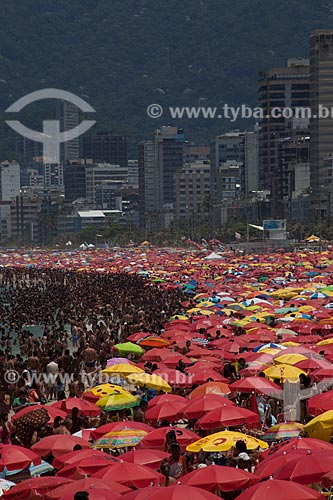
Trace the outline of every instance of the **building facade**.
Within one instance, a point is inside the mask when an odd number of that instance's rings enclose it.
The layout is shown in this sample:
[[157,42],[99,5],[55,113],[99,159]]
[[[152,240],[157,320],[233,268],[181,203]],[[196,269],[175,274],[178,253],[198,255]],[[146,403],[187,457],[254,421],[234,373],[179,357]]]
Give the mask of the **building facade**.
[[140,144],[138,152],[139,170],[139,201],[140,223],[144,228],[148,226],[151,230],[167,227],[173,220],[175,209],[176,196],[175,183],[175,176],[177,172],[181,171],[184,163],[184,145],[185,139],[183,130],[175,127],[162,127],[161,130],[157,130],[152,140],[146,141]]
[[309,108],[310,101],[309,61],[305,59],[289,59],[286,67],[275,68],[259,74],[259,103],[264,117],[260,120],[259,137],[259,189],[264,190],[269,190],[271,194],[271,216],[277,216],[281,205],[279,180],[281,176],[279,172],[279,158],[277,154],[278,142],[282,139],[289,137],[295,129],[302,129],[302,135],[310,135],[305,132],[309,125],[309,116],[304,118],[296,114],[287,118],[281,112],[288,107],[294,113],[296,109]]
[[93,135],[89,134],[85,134],[82,139],[82,157],[92,159],[94,163],[104,163],[117,164],[124,168],[128,167],[128,151],[127,138],[126,136],[116,135],[109,131],[101,131]]
[[333,120],[332,116],[324,117],[320,117],[320,108],[326,107],[331,111],[333,104],[333,29],[314,30],[310,35],[310,100],[311,110],[310,133],[310,160],[311,182],[313,209],[315,215],[319,218],[326,217],[332,213],[332,206],[333,172],[332,168],[333,148]]
[[96,204],[96,188],[104,182],[111,181],[120,181],[124,183],[128,183],[128,167],[121,167],[118,165],[114,165],[106,163],[97,163],[99,164],[87,165],[86,168],[86,196],[87,200],[91,203]]
[[210,193],[210,164],[209,160],[199,160],[185,164],[182,170],[175,174],[176,198],[176,220],[177,224],[185,221],[190,224],[195,221],[196,224],[207,223],[209,219],[209,204],[207,203]]
[[229,132],[216,137],[211,146],[210,159],[211,169],[211,185],[210,202],[212,206],[213,218],[213,222],[216,227],[226,218],[220,214],[226,213],[226,208],[235,200],[239,200],[248,197],[251,192],[258,190],[258,139],[257,130],[241,132],[237,131]]
[[118,210],[122,211],[122,195],[121,188],[124,184],[123,181],[118,180],[110,180],[108,181],[104,181],[100,184],[96,186],[95,194],[96,206],[97,209],[106,210]]
[[57,107],[57,118],[60,123],[60,131],[65,133],[65,136],[68,140],[60,144],[60,161],[64,162],[72,160],[77,160],[79,157],[79,138],[71,139],[70,131],[79,125],[79,109],[73,104],[69,102],[65,101],[59,101]]
[[20,165],[16,162],[3,161],[0,165],[0,237],[1,241],[7,241],[11,236],[11,223],[10,208],[12,199],[19,195],[20,191]]
[[79,160],[75,161],[67,162],[64,168],[64,179],[65,201],[71,203],[79,199],[86,199],[86,171],[87,165],[92,166],[92,160]]

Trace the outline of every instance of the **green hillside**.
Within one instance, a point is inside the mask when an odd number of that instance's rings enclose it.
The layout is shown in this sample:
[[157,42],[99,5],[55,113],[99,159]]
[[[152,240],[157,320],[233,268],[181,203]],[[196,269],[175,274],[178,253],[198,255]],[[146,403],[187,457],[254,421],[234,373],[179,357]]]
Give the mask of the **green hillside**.
[[[256,104],[257,79],[258,71],[283,64],[288,57],[308,57],[308,34],[313,28],[333,26],[327,0],[182,0],[1,0],[0,61],[0,108],[2,112],[11,103],[26,93],[46,87],[57,87],[73,92],[88,100],[97,111],[98,128],[107,128],[128,133],[134,140],[147,136],[159,125],[173,123],[170,118],[153,120],[146,117],[146,105],[156,102],[166,107],[177,105],[185,106],[231,104]],[[178,125],[184,127],[188,136],[200,140],[208,140],[213,134],[244,124],[202,119],[198,120],[179,120]],[[3,122],[2,113],[0,129],[1,158],[10,154],[14,135],[9,133]],[[32,109],[27,111],[27,118],[34,122],[38,113]]]

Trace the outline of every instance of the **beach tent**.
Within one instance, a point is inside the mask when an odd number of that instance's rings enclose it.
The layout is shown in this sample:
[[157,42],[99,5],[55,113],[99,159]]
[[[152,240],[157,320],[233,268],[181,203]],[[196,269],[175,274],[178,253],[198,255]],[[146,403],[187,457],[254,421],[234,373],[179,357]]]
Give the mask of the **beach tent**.
[[212,252],[212,253],[205,257],[204,256],[204,260],[214,260],[220,259],[224,258],[220,255],[214,252]]

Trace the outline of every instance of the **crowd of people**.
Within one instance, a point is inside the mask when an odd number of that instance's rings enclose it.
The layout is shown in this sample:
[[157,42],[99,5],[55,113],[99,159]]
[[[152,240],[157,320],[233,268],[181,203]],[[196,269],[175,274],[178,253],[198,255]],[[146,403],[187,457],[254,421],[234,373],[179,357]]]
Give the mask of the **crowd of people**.
[[[173,371],[186,378],[187,384],[172,384],[172,394],[189,402],[192,394],[203,385],[222,379],[227,388],[244,377],[255,375],[272,383],[283,395],[232,390],[223,395],[223,400],[257,414],[259,418],[250,424],[228,425],[229,430],[260,438],[274,425],[287,419],[306,424],[313,416],[308,413],[306,401],[318,392],[318,380],[310,370],[297,375],[297,384],[286,377],[270,377],[266,374],[267,366],[277,354],[276,347],[285,342],[291,347],[298,334],[281,327],[281,317],[298,309],[286,298],[277,297],[267,302],[268,295],[261,294],[261,306],[271,307],[264,318],[258,317],[250,319],[247,308],[257,312],[260,290],[244,303],[244,284],[235,288],[232,295],[233,309],[221,311],[228,303],[230,269],[224,270],[220,285],[218,266],[201,264],[200,272],[203,280],[212,283],[201,287],[200,279],[189,282],[189,276],[178,271],[179,280],[160,285],[161,280],[152,280],[149,276],[126,272],[80,272],[76,269],[0,267],[0,445],[11,444],[30,448],[49,435],[76,435],[85,429],[97,429],[109,423],[122,422],[135,422],[160,428],[168,428],[174,423],[202,438],[210,435],[213,430],[198,426],[197,418],[171,418],[152,420],[148,417],[152,401],[164,392],[103,374],[110,360],[120,357],[116,346],[142,332],[143,338],[151,336],[166,341],[168,353],[178,359]],[[179,442],[177,432],[172,428],[165,433],[164,452],[168,454],[159,465],[163,486],[178,485],[189,472],[214,465],[227,466],[253,473],[258,464],[261,447],[249,449],[245,440],[239,439],[227,451],[208,451],[190,452]],[[87,390],[106,382],[122,384],[136,400],[136,404],[121,409],[102,411],[96,415],[86,415],[76,405],[64,416],[56,416],[51,423],[47,419],[28,432],[14,416],[24,408],[51,404],[73,398],[83,399]],[[149,376],[160,373],[160,361],[142,358],[134,351],[121,356],[130,364],[138,366]],[[247,320],[255,331],[258,324],[263,338],[274,334],[272,340],[257,358],[253,348],[260,345],[260,332],[252,344],[243,341],[248,332],[245,325]],[[200,294],[210,303],[205,308],[213,307],[218,320],[205,323],[205,310],[198,307]],[[215,371],[192,380],[192,368],[201,363],[205,374],[204,362]],[[299,286],[297,267],[288,265],[285,287],[294,281]],[[314,357],[316,363],[327,362],[327,348],[315,346]],[[179,334],[173,338],[167,336],[171,317]],[[318,339],[324,339],[326,333],[333,335],[333,325],[322,332],[317,324]],[[114,447],[107,452],[119,458],[127,449]],[[240,491],[223,492],[223,498],[231,500],[239,495]],[[89,492],[80,491],[73,497],[77,500],[88,500]],[[52,451],[42,458],[52,466],[55,458]],[[280,282],[273,282],[270,292],[280,289]],[[241,275],[243,263],[234,274],[238,280]],[[235,350],[228,350],[227,344],[234,344]],[[79,451],[83,447],[76,445],[72,451]],[[320,390],[331,389],[330,383]],[[330,302],[323,297],[329,310]],[[286,332],[295,336],[285,338]],[[303,430],[299,435],[308,436]],[[214,290],[214,282],[220,286]],[[251,362],[256,358],[257,366]]]
[[[65,389],[68,389],[70,397],[82,396],[87,375],[91,384],[93,375],[99,373],[113,353],[113,346],[125,340],[131,333],[139,331],[150,332],[160,331],[168,318],[181,310],[180,296],[176,290],[161,290],[140,277],[123,274],[91,274],[61,271],[50,269],[39,271],[20,269],[5,269],[0,272],[0,314],[1,320],[0,333],[1,339],[0,364],[2,384],[1,406],[4,411],[8,410],[8,394],[13,402],[14,408],[20,408],[23,400],[27,399],[32,403],[39,401],[44,402],[57,397],[61,398]],[[33,373],[45,374],[39,378],[35,377],[33,389],[27,394],[25,388]],[[5,375],[10,369],[21,376],[12,385]],[[62,372],[70,376],[68,386],[64,387],[60,376]],[[39,335],[31,333],[31,326],[41,329]]]

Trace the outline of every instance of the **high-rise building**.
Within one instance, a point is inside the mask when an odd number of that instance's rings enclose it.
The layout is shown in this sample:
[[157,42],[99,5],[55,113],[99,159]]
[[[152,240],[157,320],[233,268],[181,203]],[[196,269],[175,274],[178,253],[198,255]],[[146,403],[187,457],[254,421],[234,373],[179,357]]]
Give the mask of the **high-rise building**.
[[44,188],[44,176],[40,170],[39,168],[34,168],[34,166],[28,166],[22,167],[21,165],[21,172],[20,176],[21,180],[21,188],[33,187],[38,188],[41,190],[45,189]]
[[28,189],[26,190],[23,189],[19,195],[12,199],[10,208],[11,224],[11,238],[12,238],[24,243],[30,243],[37,240],[39,235],[39,222],[38,217],[41,209],[42,201],[42,196]]
[[20,191],[20,165],[16,162],[3,161],[0,165],[0,239],[3,241],[11,237],[11,225],[10,208],[12,199],[19,195]]
[[[302,129],[301,135],[309,135],[305,132],[309,126],[309,116],[300,118],[294,113],[297,108],[309,108],[309,61],[305,59],[289,59],[286,67],[275,68],[259,74],[259,104],[263,111],[263,117],[260,121],[259,138],[259,186],[261,190],[269,190],[271,194],[271,208],[272,216],[277,216],[281,202],[279,195],[281,189],[279,185],[279,160],[276,154],[279,140],[293,135],[293,130]],[[286,108],[292,111],[291,115],[282,114]]]
[[122,211],[122,197],[121,188],[124,184],[123,181],[111,180],[106,181],[102,181],[102,183],[96,186],[96,195],[95,193],[96,201],[96,208],[103,210],[118,210]]
[[96,188],[101,184],[106,181],[121,181],[127,184],[128,180],[128,167],[121,167],[118,165],[114,165],[106,163],[99,163],[92,165],[86,165],[86,197],[88,201],[95,204],[96,202]]
[[210,217],[208,200],[210,193],[210,165],[209,160],[198,160],[191,163],[185,164],[181,171],[176,173],[175,177],[176,193],[176,219],[177,223],[186,221],[190,230],[194,224],[207,223]]
[[[275,191],[275,199],[279,200],[279,203],[275,210],[274,215],[279,218],[293,219],[292,209],[292,205],[296,203],[296,198],[308,196],[310,188],[310,182],[309,173],[310,169],[309,158],[309,143],[310,137],[304,135],[301,129],[294,129],[288,137],[282,139],[276,140],[276,148],[275,152],[277,160],[277,164],[275,174],[276,181],[274,185]],[[308,214],[300,214],[299,220],[305,220]]]
[[20,191],[20,166],[16,161],[8,162],[10,161],[5,161],[0,164],[0,202],[3,203],[10,202],[12,198],[18,195]]
[[199,160],[203,161],[211,159],[210,158],[210,146],[208,145],[197,145],[190,143],[186,143],[184,146],[184,162],[187,163],[191,163]]
[[126,136],[116,135],[109,131],[102,131],[93,135],[89,134],[84,135],[82,139],[82,157],[91,159],[96,163],[107,163],[120,165],[122,167],[127,167],[128,161],[128,149]]
[[211,145],[210,161],[211,167],[211,186],[210,201],[212,206],[213,220],[215,226],[221,224],[222,220],[221,210],[223,206],[231,202],[248,196],[250,192],[258,190],[258,146],[257,131],[242,132],[238,131],[230,132],[217,136]]
[[[70,138],[70,131],[79,125],[79,111],[77,107],[73,104],[69,102],[65,101],[59,101],[57,108],[57,118],[60,122],[60,131],[65,133],[65,137]],[[65,141],[60,144],[60,161],[65,162],[71,160],[77,160],[79,157],[79,137],[74,139]]]
[[44,188],[48,190],[53,190],[64,191],[63,165],[62,163],[46,163],[43,165],[44,181]]
[[128,184],[134,188],[138,189],[139,179],[138,160],[128,160]]
[[39,142],[29,139],[25,137],[19,137],[16,142],[16,152],[21,162],[29,162],[33,161],[35,157],[42,156],[43,152],[43,144]]
[[321,218],[331,214],[332,210],[331,204],[333,200],[332,192],[333,186],[333,171],[332,167],[333,149],[333,119],[332,114],[324,118],[322,112],[323,108],[327,108],[331,111],[333,104],[333,29],[321,29],[311,32],[310,37],[310,98],[311,110],[310,133],[310,166],[311,184],[313,199],[313,209],[317,216]]
[[176,197],[175,192],[175,174],[183,168],[184,147],[185,140],[183,129],[179,129],[169,126],[157,130],[152,140],[146,141],[140,144],[138,153],[139,167],[139,200],[140,222],[142,226],[154,229],[168,226],[170,223],[174,214]]
[[65,166],[64,171],[64,181],[65,197],[65,201],[72,203],[73,201],[86,198],[86,171],[87,165],[92,165],[92,161],[88,160],[80,159],[81,160],[68,162]]
[[245,196],[249,195],[250,192],[258,191],[259,187],[259,179],[258,156],[258,132],[256,128],[254,131],[244,132],[244,160],[245,164],[244,173],[244,186]]

